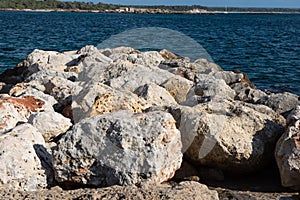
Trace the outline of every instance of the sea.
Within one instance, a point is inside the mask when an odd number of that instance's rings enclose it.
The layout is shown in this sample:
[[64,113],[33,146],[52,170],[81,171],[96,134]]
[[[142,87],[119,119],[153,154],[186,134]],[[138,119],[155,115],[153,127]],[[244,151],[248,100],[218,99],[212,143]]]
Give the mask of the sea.
[[[205,50],[212,60],[226,70],[239,70],[246,73],[254,84],[261,89],[265,89],[275,92],[290,92],[300,95],[300,14],[221,14],[209,15],[159,14],[133,14],[99,13],[20,12],[8,11],[0,11],[0,73],[6,69],[11,68],[26,58],[29,53],[36,49],[60,51],[77,50],[84,46],[89,45],[97,46],[105,41],[111,41],[113,36],[127,31],[126,37],[134,40],[138,37],[134,32],[143,28],[157,27],[157,34],[167,29],[172,31],[160,36],[159,40],[152,42],[157,43],[162,47],[168,48],[175,32],[190,38]],[[192,54],[197,51],[198,47],[188,47],[188,44],[180,42],[180,47],[186,48],[187,52]],[[137,41],[144,43],[141,35]]]

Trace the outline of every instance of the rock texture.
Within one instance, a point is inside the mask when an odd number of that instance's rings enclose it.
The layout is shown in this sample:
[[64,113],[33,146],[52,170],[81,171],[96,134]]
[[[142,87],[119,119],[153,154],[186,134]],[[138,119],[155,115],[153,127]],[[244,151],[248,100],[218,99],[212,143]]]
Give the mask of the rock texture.
[[4,135],[0,136],[0,158],[1,162],[0,169],[0,181],[1,185],[5,185],[9,188],[17,190],[34,191],[40,189],[46,188],[48,186],[47,181],[47,172],[49,176],[50,174],[49,165],[51,165],[51,157],[49,153],[44,149],[45,142],[41,134],[35,128],[28,124],[24,124],[18,126],[9,132]]
[[[299,107],[288,117],[291,110],[299,104],[299,96],[288,93],[275,94],[257,89],[244,73],[237,71],[224,71],[220,66],[201,58],[193,62],[188,58],[177,55],[167,50],[142,52],[129,47],[120,47],[112,49],[98,49],[93,46],[86,46],[77,51],[62,52],[35,50],[24,61],[0,75],[0,157],[4,164],[0,166],[0,191],[10,191],[14,188],[20,190],[39,190],[57,185],[71,189],[83,187],[103,187],[117,185],[109,188],[95,190],[61,191],[62,195],[73,194],[74,198],[161,199],[218,199],[216,192],[208,190],[206,186],[191,181],[175,184],[171,180],[177,170],[177,176],[172,180],[179,181],[193,180],[207,183],[228,181],[228,174],[237,173],[243,178],[250,173],[256,174],[263,168],[274,160],[274,147],[282,133],[286,131],[277,144],[276,157],[282,178],[282,182],[285,187],[299,189],[298,158]],[[233,198],[240,195],[233,192],[225,193],[221,192],[222,198],[234,193]],[[183,153],[186,162],[182,164]],[[19,192],[28,195],[32,197],[30,193]],[[252,195],[241,195],[246,198]],[[168,184],[161,185],[162,181]],[[83,195],[77,193],[84,191]]]
[[74,184],[90,186],[109,186],[117,184],[124,185],[135,184],[145,182],[160,183],[166,181],[172,177],[180,166],[182,159],[180,134],[175,126],[175,122],[171,115],[163,112],[156,112],[144,114],[132,114],[131,112],[121,111],[103,115],[98,115],[94,117],[85,119],[76,124],[72,131],[68,132],[60,141],[57,149],[54,153],[54,168],[56,175],[56,180],[62,183]]
[[285,123],[284,118],[277,114],[266,106],[253,105],[241,102],[219,101],[211,101],[211,102],[200,104],[191,108],[182,108],[181,121],[179,130],[181,131],[184,149],[187,149],[186,156],[195,163],[221,169],[234,173],[248,173],[264,167],[272,158],[274,148],[277,140],[283,132]]
[[82,119],[100,114],[104,114],[121,110],[128,110],[134,113],[140,113],[152,104],[148,104],[144,99],[140,98],[136,95],[129,91],[120,90],[118,89],[114,89],[104,84],[100,83],[92,83],[84,86],[84,89],[77,95],[73,98],[74,100],[72,105],[73,109],[73,113],[74,121],[78,122]]
[[29,119],[28,123],[32,124],[43,136],[46,141],[49,141],[54,138],[66,132],[72,125],[71,120],[67,118],[56,112],[39,112],[41,113],[32,114]]
[[283,114],[293,109],[298,105],[299,101],[299,97],[296,95],[290,93],[284,92],[286,93],[273,94],[264,97],[260,99],[258,103],[263,104],[271,108],[277,112]]
[[64,199],[115,199],[138,200],[144,199],[147,200],[159,200],[163,199],[170,200],[190,199],[197,200],[219,200],[218,193],[214,190],[210,190],[205,185],[195,182],[190,182],[183,182],[179,184],[173,185],[146,185],[144,184],[140,186],[129,186],[123,187],[119,186],[115,186],[107,188],[93,189],[84,189],[70,190],[64,191],[60,188],[53,188],[47,191],[34,192],[29,192],[15,191],[4,188],[1,188],[0,192],[0,196],[6,199],[12,200],[17,199],[22,199],[27,198],[33,200],[47,199],[51,200]]
[[287,129],[278,142],[276,148],[275,155],[278,166],[280,172],[282,185],[285,187],[289,187],[296,190],[300,190],[300,142],[299,144],[300,138],[300,105],[298,105],[294,111],[290,114],[287,121],[288,125]]
[[19,122],[27,122],[27,121],[29,117],[32,112],[37,112],[41,110],[43,110],[44,103],[45,102],[32,96],[25,96],[20,98],[8,97],[10,96],[6,97],[0,98],[0,112],[1,116],[0,121],[0,134],[8,131],[15,127]]

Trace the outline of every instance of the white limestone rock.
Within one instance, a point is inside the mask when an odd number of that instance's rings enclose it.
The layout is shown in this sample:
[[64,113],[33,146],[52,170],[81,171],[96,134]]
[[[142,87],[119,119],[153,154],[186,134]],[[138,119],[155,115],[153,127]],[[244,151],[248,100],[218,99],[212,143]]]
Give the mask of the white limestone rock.
[[175,128],[175,121],[170,114],[162,112],[151,112],[143,114],[136,114],[126,111],[117,112],[96,116],[82,120],[73,127],[72,131],[67,132],[59,142],[57,150],[53,152],[54,158],[53,163],[57,181],[63,184],[102,187],[114,185],[125,185],[138,184],[143,182],[154,183],[161,183],[172,178],[176,170],[180,167],[182,160],[180,132]]
[[82,119],[96,115],[108,113],[113,112],[120,110],[128,110],[134,113],[140,113],[147,108],[151,106],[151,104],[149,104],[142,98],[140,98],[135,94],[131,92],[115,89],[101,83],[92,83],[90,84],[86,84],[83,88],[79,94],[74,96],[72,105],[73,111],[73,116],[75,123]]
[[0,136],[0,158],[1,162],[0,169],[0,185],[4,185],[9,188],[16,190],[34,191],[46,188],[51,181],[53,181],[53,176],[51,168],[51,156],[44,147],[45,145],[44,139],[37,129],[36,129],[29,124],[23,124],[16,127],[11,131],[4,135]]
[[68,131],[68,130],[72,125],[71,120],[67,118],[56,112],[39,112],[41,113],[32,114],[27,122],[33,125],[43,136],[46,142],[47,142],[56,137]]
[[185,154],[193,163],[228,171],[234,173],[248,173],[260,169],[271,161],[276,142],[284,130],[285,123],[285,119],[266,106],[249,104],[242,102],[233,102],[225,100],[218,101],[214,100],[207,103],[199,104],[191,108],[187,107],[182,107],[180,126],[179,130],[181,131],[184,150],[187,150]]

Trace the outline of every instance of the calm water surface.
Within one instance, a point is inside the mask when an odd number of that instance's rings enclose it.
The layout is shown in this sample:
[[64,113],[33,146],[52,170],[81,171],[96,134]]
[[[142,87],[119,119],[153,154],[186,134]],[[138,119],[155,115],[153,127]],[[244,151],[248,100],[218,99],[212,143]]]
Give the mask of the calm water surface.
[[19,12],[0,12],[0,71],[13,67],[35,49],[53,50],[61,51],[78,49],[86,45],[97,45],[111,36],[133,28],[152,27],[161,27],[179,31],[191,37],[204,47],[216,63],[226,70],[239,69],[248,74],[250,78],[258,87],[281,91],[288,91],[300,94],[300,15],[247,15],[243,14],[195,15],[164,15],[120,14],[80,13],[41,13]]

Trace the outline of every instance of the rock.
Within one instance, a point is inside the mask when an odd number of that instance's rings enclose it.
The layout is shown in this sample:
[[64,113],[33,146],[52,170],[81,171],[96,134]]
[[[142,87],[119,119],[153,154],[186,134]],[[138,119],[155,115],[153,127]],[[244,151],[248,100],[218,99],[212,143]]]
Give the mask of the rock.
[[143,114],[134,114],[127,111],[121,111],[103,115],[99,115],[82,120],[73,127],[72,131],[67,132],[59,142],[57,150],[53,152],[54,158],[53,163],[57,181],[63,184],[101,187],[115,185],[125,185],[138,184],[143,182],[154,183],[160,183],[168,180],[174,176],[176,170],[180,167],[182,159],[180,134],[175,126],[175,122],[170,114],[162,112],[154,112]]
[[32,96],[25,96],[20,98],[8,97],[4,97],[0,99],[0,134],[9,131],[17,125],[17,123],[22,122],[27,122],[28,119],[31,113],[35,112],[42,111],[45,103],[43,101]]
[[179,76],[175,76],[169,79],[160,86],[164,87],[167,90],[176,101],[179,104],[185,101],[187,97],[187,95],[189,91],[192,87],[193,86],[193,82]]
[[43,110],[46,111],[53,111],[55,107],[60,106],[60,105],[55,99],[55,98],[47,94],[32,87],[32,85],[28,85],[25,83],[21,83],[16,85],[9,91],[9,95],[10,95],[13,97],[21,97],[32,96],[37,99],[44,101]]
[[190,90],[188,96],[187,94],[187,98],[193,97],[195,95],[199,96],[199,97],[211,99],[215,98],[224,99],[234,99],[235,95],[236,95],[234,90],[233,90],[226,84],[224,80],[211,78],[212,79],[209,79],[203,80],[199,82]]
[[137,88],[146,84],[154,83],[155,84],[160,85],[164,83],[171,78],[175,76],[174,75],[164,70],[156,69],[158,70],[151,70],[142,66],[137,66],[132,70],[125,73],[121,76],[117,78],[114,78],[110,80],[109,85],[113,88],[119,88],[127,90],[134,92]]
[[191,108],[185,107],[181,107],[181,120],[179,129],[182,135],[183,151],[187,150],[185,154],[187,158],[194,163],[197,164],[227,171],[233,173],[249,173],[262,168],[272,160],[275,143],[282,133],[285,122],[284,118],[265,106],[248,104],[243,102],[219,101],[215,100],[207,103],[200,104]]
[[244,74],[242,73],[236,73],[228,71],[220,71],[222,72],[217,72],[213,74],[214,77],[218,79],[222,79],[227,83],[225,84],[231,85],[235,83],[242,82],[244,78]]
[[135,67],[131,62],[122,60],[117,60],[109,64],[98,63],[94,63],[91,67],[87,67],[80,73],[79,74],[79,80],[87,82],[91,81],[95,82],[99,82],[103,83],[108,82],[112,79],[121,76],[132,69],[136,68]]
[[60,77],[55,77],[51,79],[44,85],[46,89],[45,89],[44,93],[49,94],[55,98],[59,103],[65,106],[70,105],[72,102],[72,97],[80,92],[82,88],[79,84],[78,82],[73,82],[66,79],[64,79]]
[[283,115],[288,112],[295,108],[298,104],[299,102],[299,98],[297,95],[286,92],[285,93],[271,94],[270,96],[266,96],[260,99],[257,103],[265,105],[271,108],[278,113],[283,114]]
[[80,72],[84,72],[88,71],[95,66],[107,66],[113,62],[113,60],[103,54],[99,51],[94,51],[89,53],[88,53],[84,55],[82,59],[80,59],[80,61],[78,65],[78,70],[80,76]]
[[72,81],[76,81],[78,77],[77,73],[73,72],[67,72],[48,70],[42,70],[44,71],[39,71],[31,75],[25,79],[25,83],[26,81],[27,83],[34,80],[35,81],[43,85],[53,78],[56,77],[58,77]]
[[300,141],[300,103],[293,112],[289,116],[287,121],[289,125],[286,130],[277,143],[275,154],[275,156],[280,173],[282,186],[291,188],[296,190],[300,190],[300,146],[299,139]]
[[147,51],[149,52],[145,52],[138,54],[130,54],[128,58],[127,59],[133,63],[136,64],[142,65],[151,69],[153,69],[157,68],[164,59],[157,51]]
[[124,46],[110,49],[106,49],[102,50],[102,54],[103,54],[108,57],[114,54],[129,54],[135,51],[133,48],[129,47],[122,47]]
[[250,103],[256,103],[261,99],[266,97],[267,95],[266,93],[262,91],[257,89],[253,89],[249,87],[242,89],[240,89],[238,94],[236,95],[235,99],[238,100]]
[[[89,188],[69,190],[63,190],[58,187],[54,187],[49,190],[38,191],[34,192],[14,191],[10,190],[6,188],[1,188],[0,192],[0,196],[4,199],[27,199],[36,200],[45,199],[49,200],[66,199],[110,199],[114,200],[118,199],[135,200],[139,200],[143,199],[148,200],[162,200],[160,199],[169,200],[179,200],[183,199],[204,200],[218,200],[218,194],[215,190],[211,190],[206,186],[202,184],[192,181],[186,181],[178,184],[173,185],[165,184],[158,185],[150,184],[143,184],[140,186],[134,186],[136,185],[120,187],[122,186],[114,186],[106,188],[101,188],[93,189]],[[226,195],[226,197],[230,198],[230,195]],[[233,195],[236,196],[243,196],[241,195]]]
[[128,110],[134,113],[141,113],[145,109],[151,106],[144,99],[140,98],[136,95],[128,91],[125,91],[114,89],[106,85],[99,83],[93,83],[85,86],[82,90],[78,95],[74,96],[72,105],[73,111],[73,116],[75,123],[85,118],[97,115],[102,114],[113,112],[121,110]]
[[159,52],[162,57],[166,60],[179,59],[182,57],[178,56],[171,52],[165,49],[164,49]]
[[[166,199],[168,198],[171,199],[185,199],[204,200],[217,200],[219,199],[217,191],[211,190],[205,185],[198,183],[194,181],[184,181],[186,182],[182,182],[177,186],[175,186],[174,191],[171,190],[170,192],[170,189]],[[186,193],[181,193],[186,190]]]
[[[16,190],[34,191],[37,190],[42,189],[47,187],[47,174],[49,177],[51,172],[50,164],[51,166],[51,155],[47,153],[44,147],[45,143],[43,138],[41,134],[35,128],[28,124],[23,124],[16,127],[11,131],[4,135],[0,136],[0,159],[2,163],[0,166],[0,183],[5,185]],[[48,177],[48,182],[52,178]]]
[[77,54],[90,54],[95,52],[99,52],[99,51],[95,46],[91,45],[86,45],[88,46],[82,47],[78,52],[77,50]]
[[28,55],[27,60],[29,64],[27,71],[28,75],[30,75],[39,71],[48,70],[59,71],[63,72],[67,67],[70,62],[78,57],[78,55],[70,55],[53,51],[47,51],[39,50],[35,49],[32,53]]
[[54,112],[42,112],[40,113],[32,114],[29,119],[28,123],[32,124],[43,136],[46,142],[47,142],[56,137],[66,132],[72,125],[71,120],[62,116],[61,114]]
[[153,106],[162,106],[177,105],[177,103],[175,100],[166,89],[155,84],[149,83],[151,84],[147,84],[138,88],[134,93],[146,100],[148,104],[150,104]]
[[223,71],[221,67],[218,65],[212,62],[210,62],[206,59],[199,59],[195,61],[192,64],[192,68],[193,72],[195,75],[204,74],[212,74],[214,73]]

